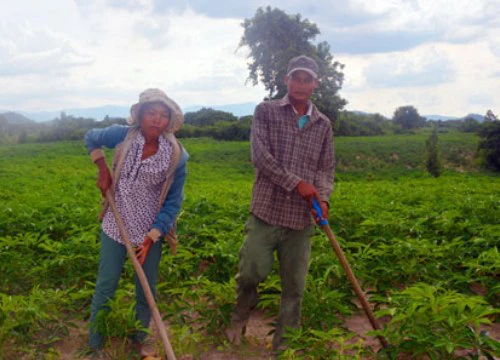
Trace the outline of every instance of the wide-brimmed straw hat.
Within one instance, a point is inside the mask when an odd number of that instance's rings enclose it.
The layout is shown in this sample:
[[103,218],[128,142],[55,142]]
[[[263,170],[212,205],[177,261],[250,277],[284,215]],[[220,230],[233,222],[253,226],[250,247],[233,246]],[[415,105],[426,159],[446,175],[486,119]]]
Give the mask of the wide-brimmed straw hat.
[[171,116],[166,132],[175,132],[180,129],[184,121],[184,117],[178,104],[166,95],[166,93],[159,89],[153,88],[149,88],[140,93],[138,102],[130,107],[130,116],[127,122],[131,125],[139,126],[140,122],[139,116],[142,105],[149,103],[158,102],[163,104],[170,110]]

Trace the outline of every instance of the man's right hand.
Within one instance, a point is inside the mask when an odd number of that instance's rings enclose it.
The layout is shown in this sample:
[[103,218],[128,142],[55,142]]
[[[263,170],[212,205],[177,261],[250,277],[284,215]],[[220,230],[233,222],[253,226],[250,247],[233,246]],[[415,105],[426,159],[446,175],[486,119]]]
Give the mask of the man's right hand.
[[319,200],[319,195],[315,187],[311,184],[307,183],[302,180],[298,183],[298,184],[295,189],[301,197],[305,199],[310,205],[312,202],[313,197],[315,197]]

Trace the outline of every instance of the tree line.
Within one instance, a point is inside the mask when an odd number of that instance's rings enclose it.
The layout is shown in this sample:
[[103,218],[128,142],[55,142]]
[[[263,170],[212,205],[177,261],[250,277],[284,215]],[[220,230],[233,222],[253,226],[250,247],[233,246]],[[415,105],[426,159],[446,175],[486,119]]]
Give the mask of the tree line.
[[[343,110],[338,112],[332,122],[335,136],[375,136],[389,134],[395,134],[414,133],[425,127],[435,127],[439,129],[454,129],[464,132],[476,132],[480,134],[484,133],[485,123],[491,123],[496,121],[485,114],[483,123],[471,117],[463,119],[442,121],[438,120],[427,120],[419,114],[415,107],[410,105],[398,107],[391,119],[378,114],[370,114],[359,112]],[[81,140],[86,131],[92,128],[104,127],[116,124],[126,124],[126,119],[118,117],[113,118],[108,116],[101,120],[66,115],[63,111],[59,117],[47,122],[37,123],[32,121],[20,123],[10,121],[5,114],[0,114],[0,144],[10,144],[30,142],[46,142],[66,140]],[[231,113],[204,107],[197,111],[185,113],[185,124],[177,134],[178,138],[195,137],[211,137],[217,140],[249,140],[250,131],[253,115],[237,117]]]

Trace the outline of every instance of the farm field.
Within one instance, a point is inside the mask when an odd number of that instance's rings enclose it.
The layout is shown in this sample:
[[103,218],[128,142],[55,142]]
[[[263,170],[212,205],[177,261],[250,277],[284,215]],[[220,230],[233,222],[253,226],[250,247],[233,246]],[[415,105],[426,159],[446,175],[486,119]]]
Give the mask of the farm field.
[[[346,319],[359,315],[356,298],[326,238],[318,228],[313,238],[313,249],[303,309],[303,328],[291,334],[290,347],[279,356],[284,359],[389,358],[405,357],[414,359],[493,358],[500,355],[498,309],[500,302],[500,176],[476,170],[473,154],[478,140],[473,134],[451,132],[439,134],[441,155],[445,170],[442,176],[436,179],[425,173],[423,163],[426,134],[349,138],[336,138],[337,168],[335,188],[331,200],[331,225],[356,275],[369,295],[386,327],[382,332],[392,346],[388,353],[377,353],[369,338],[359,336],[346,326]],[[87,155],[82,142],[55,143],[0,146],[0,352],[0,359],[70,359],[84,356],[89,306],[97,273],[100,196],[95,184],[96,170]],[[253,175],[248,142],[218,142],[208,139],[187,139],[182,141],[190,154],[184,204],[178,224],[179,247],[177,256],[171,256],[166,245],[161,264],[157,304],[169,327],[170,338],[177,357],[183,359],[257,359],[270,357],[265,333],[252,333],[240,349],[228,344],[222,333],[235,299],[234,277],[249,206]],[[101,324],[111,338],[105,349],[111,359],[135,359],[137,355],[129,352],[127,338],[137,327],[132,314],[134,294],[132,265],[128,262],[116,298],[111,304],[112,312]],[[258,317],[262,328],[267,330],[279,306],[279,277],[274,273],[262,286]]]

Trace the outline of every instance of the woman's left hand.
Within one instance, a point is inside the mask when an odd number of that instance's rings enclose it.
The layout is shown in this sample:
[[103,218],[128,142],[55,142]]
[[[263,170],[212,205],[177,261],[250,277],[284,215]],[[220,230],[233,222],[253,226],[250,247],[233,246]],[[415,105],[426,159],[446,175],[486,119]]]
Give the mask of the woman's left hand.
[[150,250],[153,244],[153,240],[148,236],[146,236],[142,244],[136,248],[135,253],[138,260],[141,265],[143,265]]

